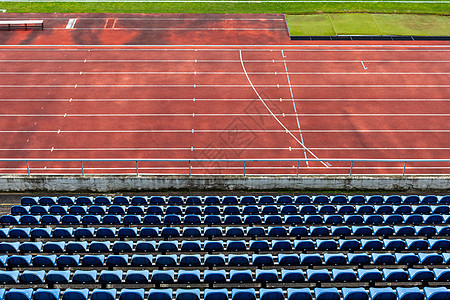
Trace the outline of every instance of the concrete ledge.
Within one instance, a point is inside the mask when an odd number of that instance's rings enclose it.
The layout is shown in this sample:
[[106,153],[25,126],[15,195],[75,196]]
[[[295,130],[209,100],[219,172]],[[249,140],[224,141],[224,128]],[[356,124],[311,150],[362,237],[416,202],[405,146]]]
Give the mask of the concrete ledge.
[[272,191],[289,190],[341,190],[345,191],[362,190],[409,191],[415,190],[420,191],[445,191],[450,190],[450,176],[330,176],[224,176],[187,176],[182,175],[178,176],[43,176],[0,176],[0,191],[7,192],[30,192],[34,191],[45,192],[99,192],[103,193],[125,191],[129,192],[167,190],[221,190],[225,191],[232,190]]

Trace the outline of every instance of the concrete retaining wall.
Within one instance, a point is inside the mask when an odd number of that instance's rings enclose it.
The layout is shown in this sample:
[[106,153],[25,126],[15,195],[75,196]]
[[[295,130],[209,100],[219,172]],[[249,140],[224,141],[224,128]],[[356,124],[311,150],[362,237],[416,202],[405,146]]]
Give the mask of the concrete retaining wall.
[[164,190],[248,190],[254,191],[259,190],[345,190],[375,190],[398,191],[409,191],[413,190],[424,191],[428,190],[441,191],[450,190],[450,176],[313,176],[190,176],[69,176],[0,176],[0,191],[7,192],[24,192],[28,191],[53,192],[106,192]]

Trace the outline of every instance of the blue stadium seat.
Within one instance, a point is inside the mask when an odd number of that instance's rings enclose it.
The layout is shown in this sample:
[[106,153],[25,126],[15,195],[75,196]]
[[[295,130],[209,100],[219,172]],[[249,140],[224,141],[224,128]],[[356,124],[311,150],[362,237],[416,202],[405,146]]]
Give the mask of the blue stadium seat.
[[169,196],[167,203],[170,205],[179,205],[184,204],[184,200],[182,196]]
[[193,241],[184,240],[181,242],[181,246],[180,251],[185,252],[200,252],[201,250],[201,241],[197,240]]
[[38,205],[39,203],[39,197],[35,197],[25,196],[21,198],[21,205],[27,206]]
[[383,196],[379,195],[373,195],[368,197],[367,202],[369,204],[380,204],[384,203],[384,199]]
[[294,243],[294,247],[296,251],[308,251],[316,249],[315,244],[312,240],[295,240]]
[[151,280],[152,283],[162,284],[167,283],[173,283],[174,281],[174,270],[153,270]]
[[293,205],[283,205],[281,208],[281,214],[289,215],[293,215],[298,213],[299,212],[297,206]]
[[81,216],[77,215],[63,215],[60,220],[61,224],[66,225],[80,225],[81,223]]
[[235,205],[239,204],[238,201],[237,197],[233,196],[224,196],[222,199],[222,204],[225,205]]
[[429,239],[428,241],[430,245],[430,249],[433,250],[438,250],[447,251],[449,248],[450,250],[450,240],[446,239]]
[[147,215],[164,215],[164,208],[161,206],[149,206],[147,209]]
[[333,236],[337,236],[342,237],[350,236],[352,233],[351,229],[347,226],[332,226],[330,227],[331,231],[331,235]]
[[90,297],[90,300],[116,300],[117,290],[115,289],[94,289]]
[[25,228],[11,228],[9,231],[9,237],[12,238],[29,238],[30,236],[31,228],[27,228],[29,227]]
[[342,251],[351,251],[360,250],[361,247],[360,242],[359,240],[355,239],[338,239],[339,247]]
[[201,264],[201,256],[200,254],[196,254],[192,255],[181,254],[180,257],[180,266],[200,266]]
[[148,205],[148,197],[146,196],[132,196],[130,204],[133,205]]
[[163,196],[151,196],[149,200],[149,205],[161,205],[166,204],[166,198]]
[[299,255],[295,253],[291,254],[287,254],[282,253],[278,254],[278,264],[281,266],[296,266],[300,265]]
[[32,257],[31,255],[13,255],[8,257],[6,261],[6,265],[9,267],[15,268],[16,267],[30,267],[31,263]]
[[378,288],[372,287],[368,289],[371,297],[371,300],[396,300],[397,298],[397,296],[393,289],[390,287],[382,288]]
[[3,215],[0,218],[0,223],[7,225],[15,225],[19,224],[19,223],[21,216]]
[[275,215],[279,213],[278,208],[277,206],[273,205],[265,205],[261,207],[261,214],[264,215]]
[[45,282],[48,284],[68,284],[69,282],[70,274],[71,274],[70,270],[61,271],[51,270],[49,271],[48,271],[45,277]]
[[373,233],[373,231],[371,227],[367,226],[353,226],[351,227],[353,234],[353,236],[371,236]]
[[142,227],[139,232],[139,236],[142,237],[155,237],[159,236],[159,228],[157,227]]
[[395,226],[393,227],[394,231],[394,234],[397,236],[413,236],[415,235],[415,231],[414,227],[410,226]]
[[207,205],[217,205],[221,204],[220,199],[218,196],[206,196],[204,200],[204,204]]
[[127,266],[128,264],[128,260],[129,256],[126,254],[122,255],[109,255],[106,260],[106,266],[113,267],[120,267]]
[[37,255],[32,258],[32,263],[34,267],[52,267],[56,266],[56,260],[57,256],[55,255]]
[[32,288],[24,289],[20,289],[12,288],[7,291],[4,296],[4,300],[31,300],[33,292],[33,290]]
[[252,271],[247,269],[248,270],[230,270],[230,282],[233,283],[249,283],[253,282],[253,276]]
[[79,284],[96,284],[97,270],[76,270],[74,273],[72,280],[72,283]]
[[208,267],[223,266],[225,265],[225,255],[223,254],[212,255],[210,254],[205,254],[204,259],[204,265]]
[[65,290],[63,294],[62,300],[88,300],[89,289],[75,289],[69,288]]
[[50,238],[51,234],[52,228],[48,227],[44,227],[46,228],[33,228],[30,233],[30,237],[33,238]]
[[403,282],[408,281],[408,274],[405,270],[401,269],[383,269],[382,274],[383,272],[383,276],[386,282]]
[[[246,251],[247,249],[245,240],[228,240],[226,244],[226,247],[227,251]],[[206,250],[206,245],[205,248]]]
[[437,253],[418,253],[418,256],[420,264],[425,265],[430,265],[443,264],[444,261],[443,256]]
[[233,289],[232,290],[232,300],[256,300],[256,294],[255,289],[251,288],[247,289],[239,289],[235,288]]
[[433,272],[435,275],[435,277],[436,281],[441,282],[449,282],[450,280],[450,269],[445,269],[435,268],[434,267]]
[[99,267],[104,265],[105,257],[104,255],[84,255],[82,259],[82,266],[88,266],[95,267]]
[[173,293],[172,289],[155,289],[151,288],[149,292],[149,295],[148,299],[155,300],[172,300],[172,297]]
[[274,262],[272,254],[253,254],[252,257],[252,264],[259,267],[265,266],[269,266],[274,265]]
[[278,282],[279,278],[278,279],[278,274],[276,269],[256,269],[255,274],[255,281],[261,283],[271,283]]
[[395,253],[394,256],[395,256],[396,264],[398,264],[403,265],[401,264],[411,265],[419,263],[419,259],[417,255],[414,253]]
[[272,288],[268,289],[264,288],[262,288],[259,290],[260,300],[284,300],[283,288]]
[[396,290],[398,298],[398,300],[422,300],[424,299],[424,295],[422,291],[417,287],[412,287],[408,288],[402,287],[397,287]]
[[82,253],[87,252],[88,242],[86,241],[82,241],[78,242],[74,241],[70,241],[68,242],[67,242],[65,251],[68,253]]
[[180,228],[178,227],[163,227],[161,230],[161,237],[167,238],[174,237],[179,237],[180,235]]
[[361,244],[362,250],[369,251],[367,250],[374,251],[380,250],[384,248],[383,242],[377,239],[361,239]]
[[204,282],[207,283],[225,283],[226,281],[226,271],[224,270],[205,270],[204,273]]
[[326,265],[343,265],[347,264],[347,260],[344,254],[343,253],[339,253],[335,254],[324,253],[324,261]]
[[24,242],[20,244],[19,248],[19,252],[24,253],[37,253],[41,252],[42,246],[42,242]]
[[248,266],[249,264],[249,255],[247,254],[229,254],[228,257],[228,265],[231,266]]
[[177,289],[176,294],[176,300],[200,300],[200,290],[198,289]]
[[330,239],[326,240],[317,239],[316,242],[318,252],[319,251],[333,251],[337,250],[337,243],[334,239]]
[[290,226],[289,229],[289,236],[293,237],[297,237],[308,236],[308,232],[307,228],[302,226],[298,227]]
[[424,289],[423,289],[426,299],[427,300],[445,300],[450,298],[450,292],[448,288],[444,287],[424,287]]
[[33,292],[33,299],[36,300],[59,300],[60,294],[61,294],[61,290],[59,289],[49,289],[39,288]]
[[353,269],[332,269],[332,273],[333,281],[336,282],[355,282],[356,280],[356,275]]
[[178,241],[159,241],[158,246],[158,251],[163,252],[177,252],[178,250]]
[[268,251],[270,247],[268,241],[266,240],[250,240],[249,243],[249,247],[250,251]]
[[382,281],[382,274],[380,270],[376,269],[359,269],[357,270],[359,281],[364,282],[378,282]]
[[187,284],[191,284],[200,283],[200,270],[179,270],[178,272],[177,283]]
[[135,267],[138,266],[143,267],[147,267],[152,266],[153,255],[147,254],[146,255],[134,254],[131,259],[130,265]]
[[402,200],[401,196],[397,195],[391,195],[387,196],[384,196],[384,203],[387,204],[401,204]]
[[308,282],[312,282],[316,283],[321,282],[329,282],[331,281],[331,277],[327,269],[308,269],[306,272],[306,277]]
[[32,206],[14,205],[11,208],[11,215],[15,215],[13,216],[20,215],[25,215],[30,214],[30,209]]
[[109,252],[111,244],[110,241],[92,241],[89,246],[89,252],[94,252],[98,253]]
[[228,300],[228,290],[226,289],[205,289],[204,292],[204,300]]
[[305,281],[305,277],[302,269],[294,270],[282,269],[281,272],[281,279],[283,283],[291,283],[289,282],[296,283],[303,282]]
[[223,236],[222,229],[221,227],[205,227],[204,230],[204,236],[208,238],[219,237]]
[[176,266],[177,264],[177,256],[176,254],[168,255],[158,254],[156,257],[155,261],[155,265],[161,267],[165,267]]
[[343,300],[368,300],[369,298],[367,291],[362,287],[351,288],[343,287],[342,290]]
[[80,257],[80,255],[61,255],[57,257],[56,262],[57,266],[60,267],[75,267],[79,265]]
[[393,235],[394,234],[394,230],[392,227],[388,226],[373,226],[373,233],[375,236],[379,236],[388,237]]
[[137,289],[133,289],[123,288],[121,291],[119,296],[119,300],[144,300],[144,294],[145,292],[143,288]]
[[301,253],[300,256],[300,264],[302,265],[311,266],[322,265],[322,260],[321,256],[317,253],[311,254],[307,254]]
[[[94,198],[90,196],[80,196],[76,198],[75,203],[77,205],[90,205],[94,204]],[[72,202],[67,198],[61,199],[61,202],[67,205],[73,205],[73,197],[71,198]],[[58,200],[59,202],[59,199]]]
[[[104,215],[102,219],[102,224],[105,225],[119,225],[121,223],[122,217],[123,216],[117,215]],[[148,217],[150,216],[145,216]]]
[[[240,206],[225,206],[222,213],[225,215],[240,215],[241,213],[239,207]],[[243,214],[251,214],[247,212],[249,211],[244,211]]]
[[406,244],[406,249],[411,250],[426,250],[429,248],[429,244],[427,240],[421,239],[407,239],[405,240]]
[[18,283],[19,273],[17,270],[9,271],[0,270],[0,283],[3,284],[14,284]]
[[125,283],[136,284],[146,284],[148,283],[150,274],[148,270],[128,270],[126,274],[125,281]]
[[122,205],[111,205],[108,210],[108,215],[125,215],[126,211],[126,206]]
[[185,237],[201,237],[201,227],[184,227],[182,232],[182,236]]
[[320,288],[318,287],[314,289],[315,300],[338,300],[342,299],[340,297],[339,290],[338,292],[337,288]]
[[112,250],[114,253],[131,252],[133,251],[133,241],[116,241],[113,243]]
[[287,294],[288,300],[312,300],[312,297],[311,292],[309,288],[288,288],[287,290]]
[[420,269],[409,268],[408,270],[409,276],[411,281],[422,282],[427,282],[434,281],[435,277],[434,273],[430,270],[426,268]]
[[44,270],[36,271],[25,270],[19,276],[19,282],[23,284],[40,284],[44,283],[45,273],[45,271]]
[[372,258],[372,261],[374,265],[391,265],[395,264],[395,257],[393,254],[389,253],[373,253],[371,254]]
[[328,227],[324,226],[310,226],[310,236],[320,237],[321,236],[329,236],[330,233]]
[[204,244],[204,250],[208,252],[219,252],[224,250],[223,240],[217,240],[211,241],[207,240]]
[[102,270],[99,276],[98,281],[99,283],[110,284],[117,284],[122,283],[123,271],[121,270]]
[[206,215],[204,219],[204,224],[211,225],[213,225],[222,224],[222,220],[221,216],[215,215]]

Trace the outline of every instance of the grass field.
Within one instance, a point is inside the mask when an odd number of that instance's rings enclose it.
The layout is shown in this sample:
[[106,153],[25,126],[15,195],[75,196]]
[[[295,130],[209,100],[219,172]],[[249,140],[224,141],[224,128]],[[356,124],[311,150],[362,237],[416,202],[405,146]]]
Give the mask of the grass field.
[[19,12],[23,13],[27,12],[48,13],[58,12],[65,13],[272,13],[301,14],[347,12],[404,13],[437,14],[450,14],[449,1],[410,1],[407,3],[392,2],[392,0],[386,0],[378,2],[344,2],[318,1],[304,2],[286,1],[274,2],[256,1],[250,0],[246,2],[242,1],[234,3],[232,1],[224,2],[217,1],[199,2],[182,1],[178,2],[165,2],[161,1],[149,2],[134,2],[130,1],[118,2],[108,2],[104,1],[94,2],[81,2],[69,1],[63,2],[49,1],[45,2],[29,1],[25,0],[21,2],[0,2],[0,9],[5,9],[9,12]]
[[294,36],[311,35],[408,35],[423,36],[427,35],[432,36],[450,36],[450,16],[413,15],[391,14],[320,14],[318,15],[290,15],[286,16],[290,30],[290,34]]

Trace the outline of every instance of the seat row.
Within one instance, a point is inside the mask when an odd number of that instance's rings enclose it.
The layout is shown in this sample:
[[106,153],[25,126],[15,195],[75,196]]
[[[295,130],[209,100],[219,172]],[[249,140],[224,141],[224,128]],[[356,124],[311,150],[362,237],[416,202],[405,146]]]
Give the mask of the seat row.
[[280,272],[275,269],[237,270],[206,270],[202,272],[198,270],[178,270],[175,277],[175,270],[127,270],[125,276],[123,270],[103,270],[99,272],[95,270],[77,270],[73,273],[69,270],[51,270],[47,271],[43,270],[34,271],[26,270],[22,272],[16,271],[0,271],[0,284],[70,284],[125,284],[170,284],[174,283],[181,284],[196,284],[205,283],[209,284],[222,283],[299,283],[304,282],[315,283],[336,282],[334,283],[357,282],[429,282],[431,281],[444,282],[450,281],[450,269],[407,269],[395,268],[393,269],[358,269],[355,273],[354,269],[306,269],[306,277],[303,270],[288,270],[284,269]]
[[51,253],[121,252],[193,252],[252,251],[256,252],[265,251],[333,251],[337,250],[346,251],[356,251],[360,250],[367,251],[395,251],[408,250],[412,251],[425,250],[436,250],[445,251],[450,249],[450,239],[379,239],[323,239],[309,240],[274,240],[270,241],[266,240],[228,240],[224,242],[223,240],[208,240],[204,241],[196,240],[184,240],[180,243],[175,240],[167,241],[161,240],[157,243],[154,241],[115,241],[112,243],[109,241],[71,241],[67,242],[63,241],[33,242],[0,242],[0,253],[15,253],[21,252],[40,253],[40,252]]
[[0,238],[5,239],[15,239],[32,238],[36,239],[57,238],[71,239],[70,238],[82,239],[87,238],[158,238],[195,237],[213,238],[216,237],[288,237],[322,237],[326,236],[341,237],[381,236],[385,237],[396,236],[450,236],[450,226],[443,226],[429,225],[427,226],[333,226],[329,227],[325,226],[293,226],[285,227],[281,226],[261,227],[245,227],[240,226],[214,227],[172,227],[122,227],[118,228],[114,227],[80,227],[76,228],[70,227],[58,227],[54,228],[46,227],[35,227],[37,228],[23,227],[0,228]]
[[74,205],[70,206],[60,205],[53,205],[49,206],[37,205],[28,206],[20,205],[15,205],[11,207],[11,215],[45,215],[49,214],[58,215],[65,215],[67,214],[80,215],[90,214],[95,215],[143,215],[147,214],[152,215],[249,215],[293,215],[297,214],[306,215],[321,214],[319,215],[339,214],[343,215],[356,213],[363,214],[450,214],[450,207],[447,205],[375,205],[352,205],[348,204],[342,205],[317,205],[308,204],[306,205],[264,205],[260,206],[252,205],[200,206],[156,206],[132,205],[128,206],[120,205],[93,205],[89,206],[83,205]]
[[288,253],[279,255],[265,254],[254,254],[250,256],[246,254],[207,254],[203,255],[197,254],[183,254],[179,255],[173,254],[159,254],[155,256],[148,254],[135,254],[130,258],[128,254],[117,255],[113,254],[106,256],[102,254],[70,255],[65,254],[57,255],[0,255],[0,267],[74,267],[78,266],[89,267],[125,267],[129,266],[136,267],[212,267],[258,266],[316,266],[325,265],[336,266],[351,265],[355,266],[366,265],[421,265],[428,266],[435,265],[450,264],[450,253],[439,254],[435,253],[374,253],[370,255],[366,253],[351,253],[345,254],[341,253],[307,254]]
[[88,289],[67,289],[63,291],[59,289],[11,289],[7,291],[4,289],[0,289],[0,300],[58,300],[62,296],[62,300],[142,300],[146,299],[151,300],[229,300],[286,300],[330,300],[340,300],[342,295],[342,300],[369,300],[369,295],[371,300],[438,300],[449,299],[450,295],[450,291],[444,287],[426,287],[422,290],[417,287],[407,288],[399,287],[395,290],[391,288],[379,288],[371,287],[368,291],[362,287],[356,288],[342,288],[341,294],[337,288],[315,288],[313,291],[308,288],[289,288],[285,291],[280,288],[262,288],[257,291],[253,288],[247,289],[232,289],[230,294],[227,289],[205,289],[203,293],[198,289],[177,289],[174,295],[173,289],[150,289],[147,297],[144,289],[122,289],[119,294],[116,289],[95,289],[90,293]]
[[194,215],[167,215],[163,216],[159,215],[103,215],[92,215],[21,215],[4,215],[0,216],[0,223],[7,225],[16,225],[20,224],[25,225],[77,225],[81,224],[92,225],[116,225],[120,224],[129,225],[151,224],[156,225],[214,225],[227,224],[231,225],[242,224],[251,225],[260,224],[269,225],[284,224],[288,225],[303,224],[345,224],[349,225],[362,224],[371,224],[375,225],[386,224],[450,224],[450,215],[442,215],[438,214],[424,215],[416,214],[408,215],[392,214],[384,215],[374,214],[360,215],[356,214],[344,215],[283,215],[266,215],[262,217],[259,215],[228,215],[224,216],[218,215],[208,215],[204,216]]
[[287,195],[275,196],[266,195],[266,196],[185,196],[153,196],[149,197],[145,196],[117,196],[113,197],[107,196],[99,196],[95,197],[89,196],[82,196],[74,197],[70,196],[50,197],[45,196],[43,197],[29,196],[21,198],[21,205],[53,205],[57,204],[64,205],[94,205],[110,205],[114,204],[119,205],[179,205],[183,204],[188,205],[230,205],[243,204],[247,205],[254,204],[307,204],[311,203],[316,204],[384,204],[450,204],[450,195],[443,196],[429,195],[424,196],[412,195],[401,196],[397,195],[390,195],[386,196],[376,195],[369,196],[359,195],[348,196],[344,195],[340,195],[328,196],[324,195],[310,196],[306,195],[294,196]]

